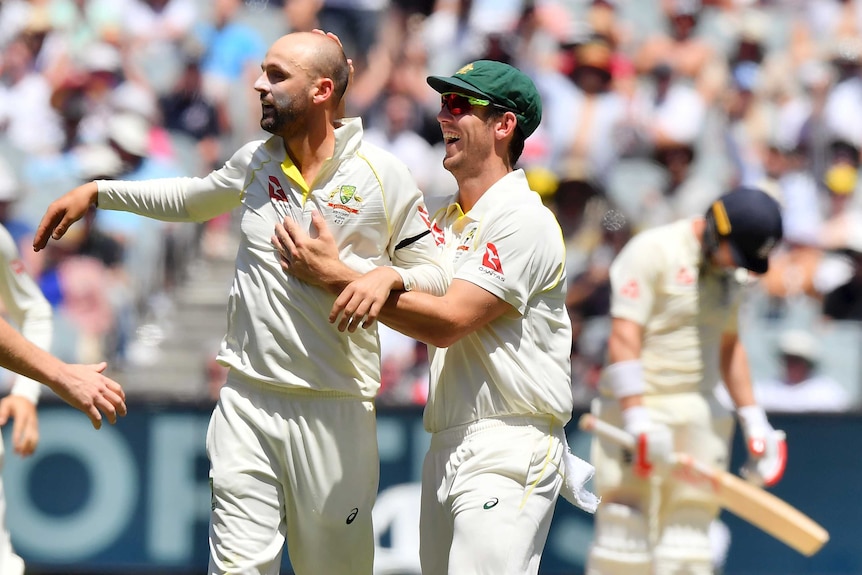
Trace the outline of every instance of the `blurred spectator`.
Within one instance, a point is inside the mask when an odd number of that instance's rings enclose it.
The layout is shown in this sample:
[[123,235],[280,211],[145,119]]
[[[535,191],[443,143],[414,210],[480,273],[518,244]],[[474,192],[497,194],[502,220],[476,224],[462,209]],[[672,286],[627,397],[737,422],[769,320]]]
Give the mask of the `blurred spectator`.
[[395,93],[384,96],[383,109],[383,116],[376,126],[369,127],[364,134],[365,141],[372,143],[392,153],[407,165],[421,190],[426,191],[433,187],[433,181],[442,165],[442,155],[436,153],[429,142],[417,133],[417,129],[421,127],[421,108],[406,95]]
[[196,60],[188,59],[185,68],[172,89],[160,98],[159,106],[166,129],[176,134],[182,134],[194,140],[194,145],[200,157],[198,168],[193,170],[193,175],[203,175],[216,168],[221,160],[219,138],[223,133],[215,105],[203,94],[200,66]]
[[591,36],[569,48],[571,52],[570,68],[566,77],[560,76],[539,78],[538,88],[544,94],[554,94],[549,102],[544,102],[546,119],[543,123],[550,133],[553,157],[551,165],[562,181],[588,178],[602,183],[619,155],[614,134],[623,117],[624,103],[621,97],[611,90],[611,70],[612,48],[607,39],[599,36]]
[[37,72],[34,66],[34,54],[30,46],[21,38],[17,38],[4,48],[0,81],[0,131],[4,131],[12,144],[22,151],[31,154],[49,154],[57,152],[64,144],[64,136],[59,116],[50,104],[51,86],[45,78]]
[[[205,98],[217,107],[221,131],[225,132],[233,130],[243,133],[247,126],[232,127],[233,119],[230,111],[231,99],[237,99],[249,109],[254,108],[256,112],[260,102],[254,90],[244,90],[240,92],[232,90],[232,86],[246,86],[253,83],[260,70],[260,66],[266,51],[266,46],[254,29],[240,22],[239,17],[244,5],[241,0],[216,0],[213,7],[214,13],[211,22],[198,24],[195,31],[202,48],[199,69]],[[182,74],[189,73],[188,64]],[[183,81],[180,74],[179,82]]]
[[[811,333],[801,330],[788,330],[780,335],[776,351],[779,357],[779,375],[775,378],[756,380],[754,387],[755,394],[758,404],[768,411],[785,412],[842,412],[851,408],[851,400],[846,388],[838,381],[828,376],[817,373],[820,360],[820,353],[818,341]],[[718,386],[717,393],[724,402],[729,402],[724,386]]]
[[321,29],[335,33],[342,42],[346,54],[351,55],[357,72],[363,72],[368,65],[367,56],[378,42],[383,20],[387,17],[390,4],[390,0],[322,0],[322,6],[317,16]]

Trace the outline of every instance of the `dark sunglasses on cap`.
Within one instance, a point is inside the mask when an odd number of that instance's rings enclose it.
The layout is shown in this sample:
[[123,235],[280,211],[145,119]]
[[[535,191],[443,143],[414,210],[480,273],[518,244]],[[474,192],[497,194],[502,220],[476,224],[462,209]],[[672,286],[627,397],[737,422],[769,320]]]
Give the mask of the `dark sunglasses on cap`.
[[452,115],[457,116],[472,112],[473,107],[486,107],[491,106],[499,109],[512,111],[508,108],[494,103],[486,99],[482,99],[456,93],[443,93],[441,96],[441,108],[447,108]]

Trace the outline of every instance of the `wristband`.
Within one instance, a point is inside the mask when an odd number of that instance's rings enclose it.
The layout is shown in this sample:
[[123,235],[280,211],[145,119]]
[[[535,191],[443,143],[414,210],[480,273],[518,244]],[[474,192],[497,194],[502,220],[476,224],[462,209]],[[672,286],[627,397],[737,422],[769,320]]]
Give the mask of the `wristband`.
[[741,425],[747,433],[750,429],[768,429],[769,426],[766,414],[763,408],[758,405],[749,405],[737,409],[737,414],[740,420]]
[[645,391],[645,387],[643,376],[642,362],[639,359],[622,361],[610,364],[605,369],[605,379],[608,388],[614,397],[618,399],[634,395],[642,395]]
[[632,435],[638,435],[646,431],[651,426],[651,418],[648,409],[642,405],[637,405],[628,408],[622,411],[623,429]]

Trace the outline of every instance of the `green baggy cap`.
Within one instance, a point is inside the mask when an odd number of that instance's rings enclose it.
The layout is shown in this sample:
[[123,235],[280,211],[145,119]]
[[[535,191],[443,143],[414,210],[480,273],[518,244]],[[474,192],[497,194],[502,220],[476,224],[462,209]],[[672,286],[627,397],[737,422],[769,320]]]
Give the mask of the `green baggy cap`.
[[464,66],[452,76],[428,76],[427,83],[440,94],[453,92],[488,100],[515,113],[519,127],[525,138],[531,135],[539,125],[542,115],[541,99],[534,83],[528,76],[516,68],[502,62],[487,60],[478,60]]

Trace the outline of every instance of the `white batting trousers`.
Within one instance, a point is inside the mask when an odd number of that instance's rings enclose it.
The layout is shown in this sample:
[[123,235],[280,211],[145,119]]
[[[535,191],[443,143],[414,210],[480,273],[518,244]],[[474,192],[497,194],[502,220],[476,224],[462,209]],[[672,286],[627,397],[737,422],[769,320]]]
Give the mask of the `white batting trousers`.
[[374,403],[337,394],[305,392],[291,393],[281,389],[230,379],[222,390],[208,429],[207,450],[211,465],[212,506],[210,532],[210,575],[278,575],[285,541],[295,574],[371,575],[373,568],[374,543],[371,512],[377,494],[379,473]]
[[[24,575],[25,569],[24,561],[14,552],[6,522],[6,503],[5,490],[2,480],[0,480],[0,574],[5,575]],[[1,435],[0,437],[0,473],[4,467],[5,457],[5,448]]]
[[423,575],[529,575],[537,573],[552,518],[555,503],[563,482],[561,471],[563,450],[562,426],[550,418],[509,417],[484,420],[434,434],[423,466],[420,531],[420,557]]

